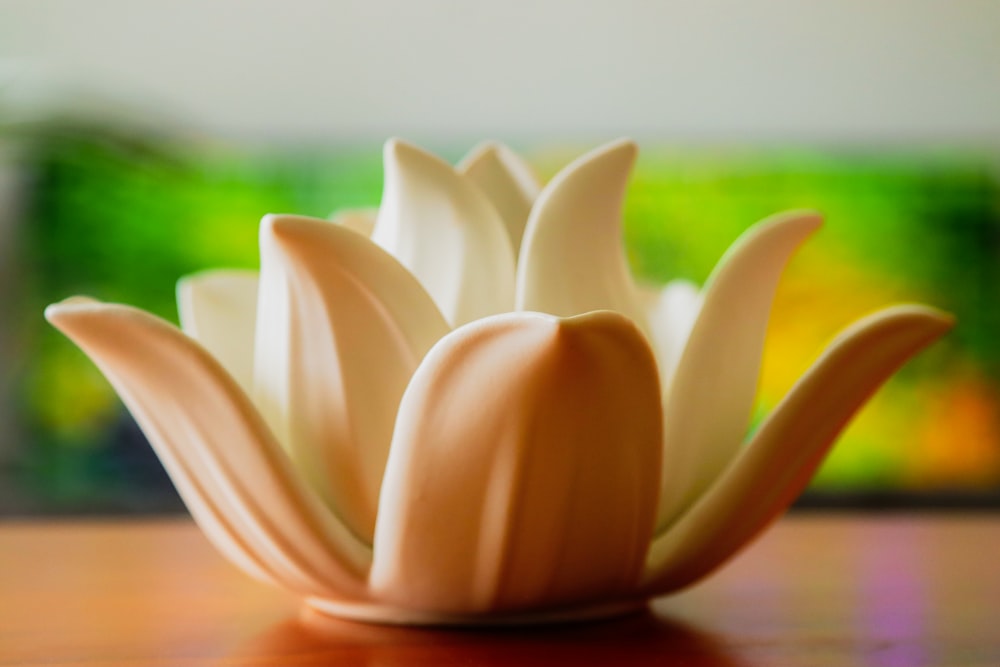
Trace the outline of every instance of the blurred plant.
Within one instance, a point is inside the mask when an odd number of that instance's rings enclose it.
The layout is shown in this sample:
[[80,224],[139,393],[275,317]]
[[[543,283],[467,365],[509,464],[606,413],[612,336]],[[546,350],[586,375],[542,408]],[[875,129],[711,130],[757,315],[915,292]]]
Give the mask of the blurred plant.
[[[681,151],[651,148],[641,158],[627,198],[626,235],[634,272],[653,284],[677,275],[702,283],[728,242],[769,211],[802,208],[822,209],[828,221],[822,243],[808,248],[791,266],[776,301],[763,375],[760,412],[768,411],[840,324],[889,301],[926,301],[954,312],[961,323],[948,341],[904,370],[857,420],[820,473],[817,483],[826,488],[996,487],[1000,481],[1000,409],[996,401],[1000,380],[1000,311],[992,306],[1000,275],[1000,180],[981,155],[934,153],[866,155],[808,151]],[[256,263],[255,225],[264,212],[288,212],[321,217],[335,209],[376,204],[381,196],[381,167],[372,146],[337,151],[299,148],[239,150],[135,130],[64,121],[5,129],[4,141],[18,143],[19,166],[28,176],[27,204],[20,231],[21,291],[6,319],[17,324],[19,407],[27,434],[20,460],[38,494],[78,475],[81,496],[105,483],[78,461],[107,450],[123,414],[109,387],[82,354],[68,350],[38,314],[45,305],[68,293],[90,293],[105,300],[132,303],[175,321],[173,283],[178,276],[210,266],[250,267]],[[570,152],[543,148],[531,157],[545,175]],[[945,453],[940,433],[971,434]]]

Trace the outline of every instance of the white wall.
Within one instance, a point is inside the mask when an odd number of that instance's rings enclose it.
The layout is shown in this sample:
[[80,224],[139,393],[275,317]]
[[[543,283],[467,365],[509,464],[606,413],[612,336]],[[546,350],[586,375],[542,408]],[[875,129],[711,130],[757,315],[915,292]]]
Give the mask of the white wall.
[[576,136],[629,134],[670,140],[987,142],[1000,146],[1000,2],[989,0],[806,0],[681,2],[568,0],[470,2],[381,0],[267,2],[263,0],[0,0],[0,67],[8,96],[23,96],[44,80],[64,91],[98,90],[115,97],[142,99],[149,108],[211,132],[265,138],[420,136]]

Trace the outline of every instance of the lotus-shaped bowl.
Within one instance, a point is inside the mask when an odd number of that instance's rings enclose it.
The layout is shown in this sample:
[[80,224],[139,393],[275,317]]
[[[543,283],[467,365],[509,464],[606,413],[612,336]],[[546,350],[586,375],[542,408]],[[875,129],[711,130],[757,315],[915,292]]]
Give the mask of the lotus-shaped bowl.
[[520,623],[585,618],[620,612],[696,582],[726,561],[784,510],[805,486],[838,433],[871,393],[906,360],[948,330],[950,317],[918,304],[890,307],[852,324],[828,348],[752,435],[747,436],[771,303],[786,261],[821,222],[814,212],[783,213],[753,226],[728,250],[703,290],[681,281],[657,290],[636,286],[629,273],[621,240],[620,208],[637,149],[628,141],[615,142],[575,160],[542,189],[524,163],[504,146],[486,144],[456,168],[409,144],[392,140],[386,145],[384,196],[377,213],[355,212],[331,221],[268,215],[260,226],[261,272],[211,271],[184,279],[178,287],[183,331],[141,310],[75,297],[49,307],[47,317],[97,362],[142,427],[201,528],[222,554],[255,578],[286,588],[320,611],[357,619],[410,624]]

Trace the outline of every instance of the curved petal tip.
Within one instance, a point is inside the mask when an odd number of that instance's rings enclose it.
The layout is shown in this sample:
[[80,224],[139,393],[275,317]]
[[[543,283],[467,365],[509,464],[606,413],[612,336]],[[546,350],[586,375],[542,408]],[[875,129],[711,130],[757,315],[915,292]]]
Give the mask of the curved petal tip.
[[48,305],[44,311],[44,318],[56,328],[65,333],[74,322],[90,314],[96,313],[108,308],[109,304],[104,303],[90,297],[82,296],[71,296],[59,302]]
[[[318,224],[328,224],[319,220],[296,215],[268,213],[261,219],[260,228],[260,237],[262,242],[266,240],[286,243],[292,239],[296,239],[302,234],[307,234]],[[334,225],[329,225],[333,228],[340,229]]]
[[621,212],[629,178],[637,153],[637,145],[630,140],[621,139],[597,148],[576,159],[556,175],[538,196],[525,228],[518,267],[516,305],[518,310],[537,310],[565,316],[596,310],[608,309],[623,313],[645,328],[645,319],[628,267],[621,235]]
[[903,304],[898,306],[894,307],[901,315],[909,315],[915,318],[926,320],[928,324],[933,328],[939,329],[942,335],[954,327],[957,322],[956,316],[952,313],[929,306],[918,304]]
[[416,159],[420,160],[431,158],[435,161],[443,164],[447,164],[437,156],[423,149],[416,145],[398,137],[392,137],[385,142],[383,149],[383,158],[386,165],[392,162],[401,163],[405,163],[411,160]]

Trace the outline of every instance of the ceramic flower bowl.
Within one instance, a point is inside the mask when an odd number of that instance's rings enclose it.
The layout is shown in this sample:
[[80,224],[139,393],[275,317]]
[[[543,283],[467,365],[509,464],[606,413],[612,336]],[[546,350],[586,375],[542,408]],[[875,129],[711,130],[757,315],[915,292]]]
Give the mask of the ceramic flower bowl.
[[612,615],[690,585],[720,566],[781,513],[803,489],[839,431],[873,391],[903,363],[950,328],[951,318],[924,306],[893,306],[855,323],[839,336],[747,440],[770,304],[786,260],[821,223],[813,212],[784,213],[752,227],[727,253],[702,291],[680,282],[655,292],[637,287],[629,275],[621,242],[620,209],[636,150],[631,142],[616,142],[574,161],[541,190],[522,161],[502,146],[485,146],[457,169],[409,144],[391,140],[385,150],[385,194],[376,218],[360,212],[333,222],[290,216],[265,216],[260,229],[261,273],[216,271],[182,280],[178,293],[184,331],[134,308],[74,298],[49,307],[47,317],[97,362],[144,430],[204,533],[227,558],[255,578],[286,588],[315,609],[339,616],[378,622],[424,624],[528,623]]

